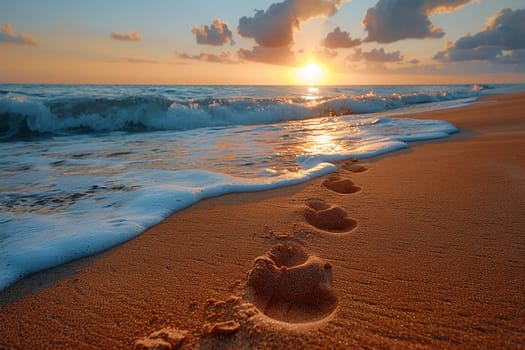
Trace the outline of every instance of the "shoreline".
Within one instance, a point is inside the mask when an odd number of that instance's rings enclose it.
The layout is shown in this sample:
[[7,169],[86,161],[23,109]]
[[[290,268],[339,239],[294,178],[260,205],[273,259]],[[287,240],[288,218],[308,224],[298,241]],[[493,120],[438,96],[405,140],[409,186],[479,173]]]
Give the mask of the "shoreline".
[[[448,120],[462,131],[446,139],[410,143],[410,148],[358,162],[369,169],[364,172],[351,172],[352,162],[340,162],[336,172],[301,184],[263,192],[231,194],[205,200],[172,216],[130,241],[103,253],[66,264],[25,278],[0,293],[0,347],[129,348],[134,341],[164,327],[173,327],[186,332],[181,348],[202,348],[257,346],[264,348],[299,346],[310,348],[342,348],[350,346],[393,347],[517,347],[525,342],[525,235],[520,228],[525,227],[525,162],[519,153],[525,146],[525,93],[485,97],[469,106],[408,115],[412,118]],[[329,289],[336,297],[335,303],[323,303],[309,308],[288,298],[285,304],[305,321],[315,321],[315,326],[298,330],[298,322],[271,321],[283,317],[280,303],[268,303],[272,318],[263,312],[244,318],[237,313],[246,306],[247,272],[253,268],[254,260],[282,242],[299,245],[312,262],[329,262],[332,278]],[[234,320],[241,328],[225,334],[214,334],[207,327]],[[348,179],[361,190],[342,194],[342,188],[349,187]],[[341,225],[326,228],[326,221],[340,220]],[[357,223],[355,228],[344,220],[345,214]],[[332,213],[328,220],[321,214],[328,209]],[[313,312],[326,309],[334,313]],[[310,277],[299,275],[301,282]]]

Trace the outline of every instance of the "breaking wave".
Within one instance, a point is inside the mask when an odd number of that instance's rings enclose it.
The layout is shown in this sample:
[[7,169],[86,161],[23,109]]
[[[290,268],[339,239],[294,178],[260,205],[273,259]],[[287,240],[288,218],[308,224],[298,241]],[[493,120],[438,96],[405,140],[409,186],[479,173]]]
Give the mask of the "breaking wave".
[[384,112],[424,104],[478,97],[481,91],[491,87],[475,85],[469,89],[423,93],[414,92],[405,94],[393,93],[383,95],[370,92],[357,95],[344,94],[329,96],[310,95],[306,96],[248,97],[232,97],[218,98],[204,97],[194,98],[188,97],[178,98],[173,96],[138,94],[122,96],[102,97],[76,96],[43,99],[38,96],[28,96],[4,89],[0,95],[0,140],[27,139],[49,135],[66,135],[84,133],[121,131],[130,132],[139,132],[165,130],[184,130],[207,127],[225,127],[243,125],[263,124],[319,117]]

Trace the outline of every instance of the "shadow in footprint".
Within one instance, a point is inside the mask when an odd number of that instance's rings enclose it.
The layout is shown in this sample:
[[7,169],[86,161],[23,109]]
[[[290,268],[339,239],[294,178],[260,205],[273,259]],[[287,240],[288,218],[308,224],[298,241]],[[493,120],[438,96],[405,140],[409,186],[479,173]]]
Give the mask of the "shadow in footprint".
[[356,173],[364,172],[368,170],[368,168],[364,166],[357,163],[356,160],[351,160],[353,161],[348,161],[342,164],[342,168],[348,171],[350,171]]
[[332,232],[347,232],[352,230],[357,226],[357,222],[347,216],[349,214],[343,208],[331,205],[321,199],[311,199],[306,202],[306,207],[303,213],[306,220],[309,224],[319,229]]
[[263,314],[272,319],[289,323],[307,323],[322,320],[332,314],[337,305],[337,298],[331,290],[330,285],[332,278],[332,269],[330,263],[320,258],[306,253],[300,246],[290,243],[275,245],[270,251],[255,260],[254,266],[249,273],[245,295],[246,299],[253,303]]
[[337,176],[332,176],[322,182],[323,186],[334,192],[342,194],[351,194],[360,191],[360,187],[356,186],[350,179],[344,178]]

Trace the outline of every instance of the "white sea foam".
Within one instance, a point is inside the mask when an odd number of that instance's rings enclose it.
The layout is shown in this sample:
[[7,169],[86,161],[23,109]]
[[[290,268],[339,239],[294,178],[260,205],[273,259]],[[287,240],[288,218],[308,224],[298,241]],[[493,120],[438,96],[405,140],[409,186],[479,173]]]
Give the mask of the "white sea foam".
[[2,271],[0,278],[0,288],[7,286],[27,274],[61,264],[70,260],[105,250],[133,237],[160,221],[172,212],[182,209],[202,199],[227,193],[257,191],[294,184],[332,171],[334,166],[330,164],[318,164],[317,166],[299,173],[291,173],[277,177],[270,181],[266,179],[250,180],[231,177],[223,174],[194,170],[173,171],[154,171],[127,174],[137,183],[154,183],[147,187],[118,193],[105,193],[81,200],[70,205],[65,212],[16,214],[8,213],[2,215],[2,226],[9,234],[4,233],[1,241],[0,256],[0,264]]
[[[351,157],[365,158],[407,147],[406,142],[446,137],[458,129],[444,121],[389,118],[384,113],[343,115],[348,108],[356,113],[394,111],[397,107],[439,108],[439,103],[456,101],[440,89],[416,93],[417,87],[390,87],[398,95],[370,93],[367,88],[356,90],[352,87],[342,92],[332,87],[338,96],[312,96],[313,104],[290,88],[230,88],[225,93],[221,87],[77,87],[70,92],[67,87],[0,86],[0,130],[4,132],[4,141],[0,150],[0,290],[28,274],[113,247],[159,222],[169,214],[193,204],[201,199],[233,192],[260,191],[295,184],[334,171],[333,162]],[[454,92],[456,98],[473,98],[469,89]],[[143,96],[144,90],[153,90],[153,96]],[[208,94],[226,97],[212,100]],[[423,101],[434,103],[431,106],[419,104]],[[356,97],[349,98],[351,88]]]

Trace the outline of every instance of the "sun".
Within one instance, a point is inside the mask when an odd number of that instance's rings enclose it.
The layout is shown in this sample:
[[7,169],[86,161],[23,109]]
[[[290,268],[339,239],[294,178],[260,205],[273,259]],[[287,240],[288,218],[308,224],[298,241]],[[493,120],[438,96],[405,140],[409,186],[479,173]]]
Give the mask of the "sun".
[[296,77],[299,83],[307,85],[315,85],[321,83],[325,79],[326,75],[326,71],[322,64],[314,61],[311,61],[296,70]]

